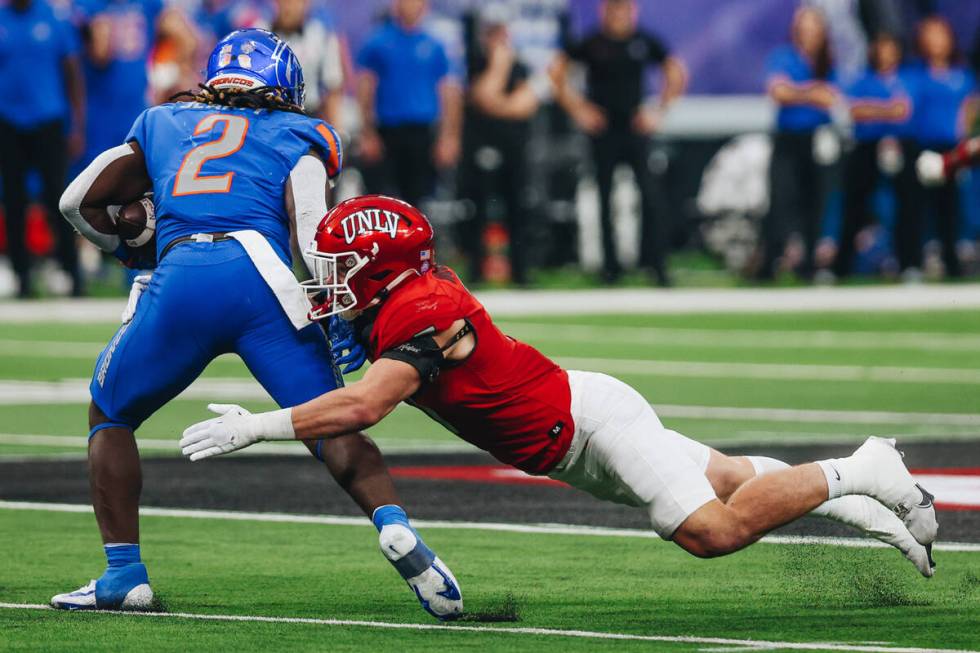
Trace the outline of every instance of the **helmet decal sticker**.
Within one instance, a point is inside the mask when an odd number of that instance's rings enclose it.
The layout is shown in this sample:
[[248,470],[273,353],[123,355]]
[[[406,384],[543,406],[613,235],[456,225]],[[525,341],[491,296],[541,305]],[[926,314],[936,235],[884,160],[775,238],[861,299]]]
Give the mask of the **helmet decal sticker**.
[[395,239],[399,222],[403,216],[385,209],[363,209],[344,218],[341,222],[345,240],[347,244],[352,244],[358,236],[371,232],[378,232],[387,233],[391,239]]

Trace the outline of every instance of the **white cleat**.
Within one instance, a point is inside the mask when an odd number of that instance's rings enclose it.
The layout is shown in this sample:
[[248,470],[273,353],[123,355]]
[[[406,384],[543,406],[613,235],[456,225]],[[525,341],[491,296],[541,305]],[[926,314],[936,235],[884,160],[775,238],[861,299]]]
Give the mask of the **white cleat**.
[[96,580],[93,579],[86,585],[73,592],[56,595],[50,601],[51,606],[57,609],[72,610],[89,610],[104,609],[138,611],[146,611],[152,608],[154,595],[150,586],[144,583],[131,588],[118,605],[108,605],[98,606],[96,596]]
[[933,503],[933,496],[916,483],[903,462],[903,454],[896,449],[894,439],[871,436],[850,458],[861,465],[868,495],[873,497],[895,513],[902,521],[915,540],[923,546],[930,546],[935,541],[938,531],[938,524]]
[[812,514],[839,522],[855,528],[870,536],[898,549],[917,569],[925,577],[933,577],[934,567],[928,549],[914,539],[902,521],[891,511],[872,497],[860,495],[849,495],[828,501],[814,510]]
[[463,603],[458,583],[451,571],[425,544],[417,535],[415,530],[399,524],[385,525],[379,535],[379,544],[383,554],[402,576],[414,592],[422,607],[433,616],[440,620],[452,620],[462,615]]

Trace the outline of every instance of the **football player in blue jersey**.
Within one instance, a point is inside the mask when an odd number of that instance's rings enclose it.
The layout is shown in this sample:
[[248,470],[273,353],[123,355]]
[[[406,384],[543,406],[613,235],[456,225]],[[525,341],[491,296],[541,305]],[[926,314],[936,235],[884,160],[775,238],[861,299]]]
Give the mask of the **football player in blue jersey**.
[[[76,591],[53,597],[52,606],[66,609],[148,609],[154,598],[140,554],[138,512],[142,476],[134,432],[144,420],[186,388],[217,355],[236,352],[279,406],[294,406],[343,385],[326,336],[308,317],[310,304],[291,271],[291,235],[303,243],[311,242],[317,225],[326,212],[330,185],[343,166],[340,142],[331,126],[303,114],[303,79],[300,65],[286,43],[270,32],[250,28],[231,33],[217,44],[208,61],[206,84],[178,101],[149,109],[138,117],[124,144],[102,153],[73,181],[61,199],[62,214],[90,241],[128,263],[145,256],[119,239],[116,217],[120,208],[152,191],[156,239],[156,266],[151,278],[135,284],[124,322],[97,360],[91,386],[89,462],[92,498],[109,565],[103,575]],[[426,610],[440,619],[457,617],[463,606],[457,582],[409,523],[377,447],[361,433],[313,442],[308,446],[376,525],[383,553],[408,583]],[[212,405],[222,415],[231,407]]]

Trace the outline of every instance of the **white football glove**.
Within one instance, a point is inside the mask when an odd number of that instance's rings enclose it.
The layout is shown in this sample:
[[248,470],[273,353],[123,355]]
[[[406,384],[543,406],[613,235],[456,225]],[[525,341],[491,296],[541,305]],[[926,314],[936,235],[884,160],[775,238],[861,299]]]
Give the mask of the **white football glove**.
[[152,278],[152,274],[143,274],[135,277],[132,284],[127,304],[122,314],[121,319],[122,324],[127,324],[132,321],[135,314],[138,302],[142,294],[148,286]]
[[939,186],[946,180],[943,156],[939,153],[927,150],[921,153],[916,163],[916,169],[918,177],[921,183],[926,186]]
[[230,404],[209,404],[207,409],[220,416],[190,426],[184,432],[180,444],[183,455],[188,456],[192,462],[242,449],[259,441],[271,439],[275,440],[294,439],[294,434],[291,418],[291,409],[285,409],[264,413],[252,414],[241,406]]

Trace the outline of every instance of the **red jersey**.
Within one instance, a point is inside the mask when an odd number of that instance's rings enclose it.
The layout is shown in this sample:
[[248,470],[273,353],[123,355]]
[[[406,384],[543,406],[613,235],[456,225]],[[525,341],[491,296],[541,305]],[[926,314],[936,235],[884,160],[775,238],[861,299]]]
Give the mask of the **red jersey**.
[[471,295],[452,271],[445,267],[439,267],[394,291],[381,305],[371,327],[368,348],[372,360],[420,335],[442,332],[460,318],[468,321],[475,336],[475,349],[464,361],[447,363],[433,381],[423,384],[410,403],[418,407],[465,440],[490,453],[499,460],[532,474],[545,474],[560,462],[569,448],[574,431],[568,374],[537,350],[502,333],[493,323],[485,308]]

